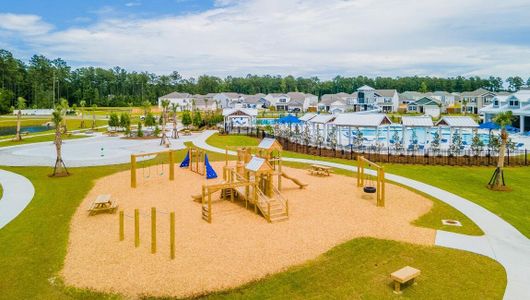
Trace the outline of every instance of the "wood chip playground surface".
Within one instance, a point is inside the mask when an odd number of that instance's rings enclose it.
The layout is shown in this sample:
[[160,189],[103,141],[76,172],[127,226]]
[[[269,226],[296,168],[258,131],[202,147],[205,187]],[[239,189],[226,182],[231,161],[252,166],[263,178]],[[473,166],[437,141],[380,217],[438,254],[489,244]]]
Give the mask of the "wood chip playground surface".
[[[334,175],[327,177],[310,176],[306,170],[283,167],[286,173],[310,185],[303,190],[284,177],[282,181],[282,193],[289,201],[289,220],[273,224],[240,204],[224,200],[213,203],[212,225],[201,219],[201,204],[193,201],[191,196],[200,193],[202,184],[221,181],[216,179],[209,181],[187,169],[175,168],[175,180],[171,181],[152,170],[148,180],[140,174],[137,189],[130,188],[130,172],[122,172],[100,179],[81,204],[71,222],[70,238],[62,275],[66,284],[101,291],[118,293],[131,297],[148,296],[168,296],[185,297],[237,287],[315,258],[337,245],[357,237],[372,237],[428,245],[434,245],[435,230],[413,226],[409,224],[432,208],[431,201],[406,189],[386,183],[386,208],[375,207],[375,196],[369,196],[356,186],[356,178]],[[88,217],[87,208],[99,194],[111,194],[125,213],[125,241],[119,241],[118,214],[102,214]],[[169,214],[172,210],[176,216],[176,257],[171,261],[169,251]],[[151,207],[157,207],[157,253],[151,255]],[[140,247],[134,248],[134,208],[140,209]],[[221,176],[223,162],[214,162],[213,166]],[[212,199],[219,199],[218,191]]]

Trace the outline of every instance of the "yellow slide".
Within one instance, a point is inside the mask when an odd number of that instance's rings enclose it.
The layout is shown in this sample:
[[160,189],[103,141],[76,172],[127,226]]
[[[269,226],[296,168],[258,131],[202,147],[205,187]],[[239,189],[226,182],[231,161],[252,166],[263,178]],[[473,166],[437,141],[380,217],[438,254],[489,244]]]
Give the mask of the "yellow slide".
[[291,177],[284,172],[282,172],[281,175],[282,176],[290,180],[294,183],[300,187],[300,189],[301,189],[307,186],[308,184],[300,182],[297,178],[295,178]]

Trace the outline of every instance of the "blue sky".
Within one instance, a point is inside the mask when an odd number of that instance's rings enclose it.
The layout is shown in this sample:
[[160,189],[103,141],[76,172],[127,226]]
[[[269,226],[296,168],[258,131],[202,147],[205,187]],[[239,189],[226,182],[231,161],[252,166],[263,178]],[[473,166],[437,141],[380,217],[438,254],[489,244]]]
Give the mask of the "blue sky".
[[216,75],[276,74],[328,78],[338,75],[398,76],[421,75],[443,76],[470,75],[506,77],[518,74],[527,79],[530,75],[530,1],[526,0],[329,0],[325,1],[317,0],[160,0],[74,1],[0,0],[0,47],[9,50],[26,61],[32,54],[43,54],[51,58],[61,57],[74,67],[93,65],[103,67],[121,66],[131,70],[155,72],[161,74],[176,70],[185,76]]

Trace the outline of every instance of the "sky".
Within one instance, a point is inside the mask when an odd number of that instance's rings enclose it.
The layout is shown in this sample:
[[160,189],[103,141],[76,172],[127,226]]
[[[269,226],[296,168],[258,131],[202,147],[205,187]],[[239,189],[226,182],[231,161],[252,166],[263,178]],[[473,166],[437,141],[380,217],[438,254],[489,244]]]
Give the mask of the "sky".
[[175,70],[187,77],[205,74],[218,76],[256,74],[316,76],[326,80],[335,76],[447,76],[520,76],[526,79],[530,76],[530,1],[524,0],[278,0],[120,0],[113,1],[93,0],[88,1],[30,0],[0,0],[0,47],[10,51],[17,57],[26,61],[34,54],[41,54],[51,58],[61,57],[74,67],[93,66],[109,68],[118,66],[131,70],[168,74]]

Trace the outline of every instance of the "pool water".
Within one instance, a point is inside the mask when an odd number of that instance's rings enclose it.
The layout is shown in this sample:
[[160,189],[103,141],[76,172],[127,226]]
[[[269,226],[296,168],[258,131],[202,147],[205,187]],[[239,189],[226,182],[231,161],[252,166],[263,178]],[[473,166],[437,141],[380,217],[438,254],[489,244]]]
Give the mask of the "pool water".
[[274,125],[276,123],[276,119],[268,118],[259,118],[261,119],[257,119],[256,123],[258,124],[256,125]]
[[[44,126],[21,126],[21,132],[25,132],[34,133],[41,132],[49,130],[50,130],[54,127]],[[0,127],[0,136],[12,135],[16,134],[16,126],[11,126],[13,127]]]

